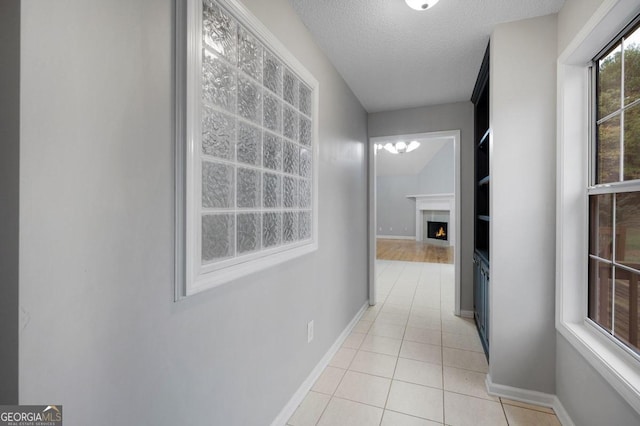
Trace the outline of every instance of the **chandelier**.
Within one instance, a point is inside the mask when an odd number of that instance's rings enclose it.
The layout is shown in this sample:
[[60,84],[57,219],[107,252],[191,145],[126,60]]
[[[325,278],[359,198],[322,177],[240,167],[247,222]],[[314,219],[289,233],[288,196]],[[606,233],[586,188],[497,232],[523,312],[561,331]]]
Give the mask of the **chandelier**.
[[403,141],[393,143],[389,142],[384,145],[380,144],[375,147],[379,150],[383,148],[390,153],[395,154],[402,154],[410,152],[418,148],[421,144],[417,141],[412,141],[408,144]]

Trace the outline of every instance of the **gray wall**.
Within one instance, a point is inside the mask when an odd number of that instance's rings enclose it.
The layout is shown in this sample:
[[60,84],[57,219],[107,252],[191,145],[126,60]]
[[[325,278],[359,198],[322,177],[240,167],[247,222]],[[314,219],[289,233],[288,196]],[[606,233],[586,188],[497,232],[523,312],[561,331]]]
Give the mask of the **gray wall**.
[[[599,426],[604,424],[629,425],[640,425],[640,416],[603,378],[574,348],[562,335],[556,332],[556,392],[558,397],[575,424],[582,426]],[[562,52],[603,2],[603,0],[566,0],[563,8],[558,15],[558,55]]]
[[377,235],[390,236],[400,236],[415,237],[415,214],[416,204],[415,200],[409,199],[405,196],[412,194],[417,194],[420,192],[418,188],[418,175],[392,175],[388,176],[376,176],[376,195]]
[[19,139],[20,119],[19,115],[20,59],[20,0],[5,0],[0,3],[0,94],[0,336],[2,336],[0,347],[0,404],[16,404],[18,400],[18,307],[19,283],[18,279],[19,261],[18,255],[19,239]]
[[473,225],[474,171],[473,130],[474,126],[473,117],[473,105],[470,101],[450,104],[440,105],[369,114],[368,123],[369,137],[385,136],[455,130],[461,130],[460,162],[461,166],[461,204],[460,208],[461,220],[460,238],[461,242],[461,259],[457,260],[461,266],[461,310],[473,311],[473,277],[472,273],[473,253]]
[[417,175],[394,175],[376,176],[377,201],[376,205],[377,215],[377,235],[400,236],[416,237],[415,200],[407,199],[405,195],[454,193],[454,147],[452,142],[448,142],[437,152]]
[[[490,79],[491,172],[490,323],[490,375],[495,384],[555,394],[555,204],[556,100],[556,14],[538,18],[500,25],[495,28],[491,40]],[[527,46],[525,55],[522,46]]]
[[[20,336],[20,403],[64,403],[66,424],[139,425],[269,425],[367,299],[367,254],[366,113],[317,46],[286,0],[245,0],[246,5],[316,77],[320,84],[320,115],[319,251],[177,303],[173,303],[173,179],[172,92],[173,0],[68,0],[64,2],[26,0],[22,2],[21,170],[20,303],[29,319]],[[306,323],[315,319],[315,341],[306,344]]]
[[454,186],[455,176],[455,168],[454,147],[452,142],[448,142],[442,147],[418,175],[418,194],[434,194],[453,193],[455,190]]
[[559,333],[557,334],[556,355],[557,362],[556,371],[556,389],[558,397],[576,426],[595,426],[608,425],[631,426],[640,424],[640,416],[603,378],[596,370],[592,368],[584,358]]

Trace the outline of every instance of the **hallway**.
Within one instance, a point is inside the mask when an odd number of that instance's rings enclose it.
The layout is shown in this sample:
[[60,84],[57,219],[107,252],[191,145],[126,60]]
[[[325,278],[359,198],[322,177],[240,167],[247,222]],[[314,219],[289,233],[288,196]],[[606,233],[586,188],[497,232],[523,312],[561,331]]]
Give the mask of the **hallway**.
[[552,409],[533,406],[490,396],[486,393],[485,380],[488,366],[472,320],[459,318],[453,315],[454,297],[454,265],[377,260],[377,286],[378,304],[368,309],[287,424],[291,426],[317,425],[321,426],[338,425],[365,426],[370,425],[394,426],[445,425],[463,426],[534,425],[560,425]]

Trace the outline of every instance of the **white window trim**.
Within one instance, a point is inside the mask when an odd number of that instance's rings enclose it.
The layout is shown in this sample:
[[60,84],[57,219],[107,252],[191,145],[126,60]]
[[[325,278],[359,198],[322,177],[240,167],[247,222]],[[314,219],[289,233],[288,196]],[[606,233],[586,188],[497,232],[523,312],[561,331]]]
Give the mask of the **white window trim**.
[[260,21],[243,5],[236,0],[216,0],[242,24],[249,29],[260,42],[279,57],[312,91],[312,168],[312,239],[308,241],[261,251],[246,257],[243,262],[213,271],[200,263],[200,216],[199,201],[201,197],[200,182],[196,179],[199,163],[196,151],[200,145],[201,132],[200,115],[200,85],[202,61],[202,0],[176,0],[176,39],[175,56],[176,68],[175,109],[176,125],[175,218],[176,222],[175,235],[175,301],[312,252],[318,249],[318,213],[319,137],[318,127],[319,105],[319,83],[314,77]]
[[620,32],[640,11],[637,0],[605,0],[558,59],[558,113],[557,212],[556,329],[571,344],[636,411],[640,414],[640,364],[631,354],[606,336],[587,320],[588,222],[588,206],[587,187],[589,182],[590,92],[590,79],[588,67],[592,58]]

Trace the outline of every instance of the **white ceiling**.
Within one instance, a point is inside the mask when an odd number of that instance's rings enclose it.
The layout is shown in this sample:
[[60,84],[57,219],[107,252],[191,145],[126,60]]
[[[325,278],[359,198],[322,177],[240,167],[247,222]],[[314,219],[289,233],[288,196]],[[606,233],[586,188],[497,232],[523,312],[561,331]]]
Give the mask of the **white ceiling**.
[[[443,147],[448,142],[453,144],[452,138],[430,138],[426,139],[417,139],[421,145],[415,150],[409,153],[399,154],[392,154],[384,149],[377,151],[376,162],[376,175],[380,176],[403,175],[417,175]],[[389,142],[395,142],[395,139],[390,139]]]
[[368,112],[375,112],[469,100],[489,37],[496,24],[551,14],[559,11],[565,0],[442,0],[428,11],[416,11],[408,7],[404,0],[289,0],[300,17]]

